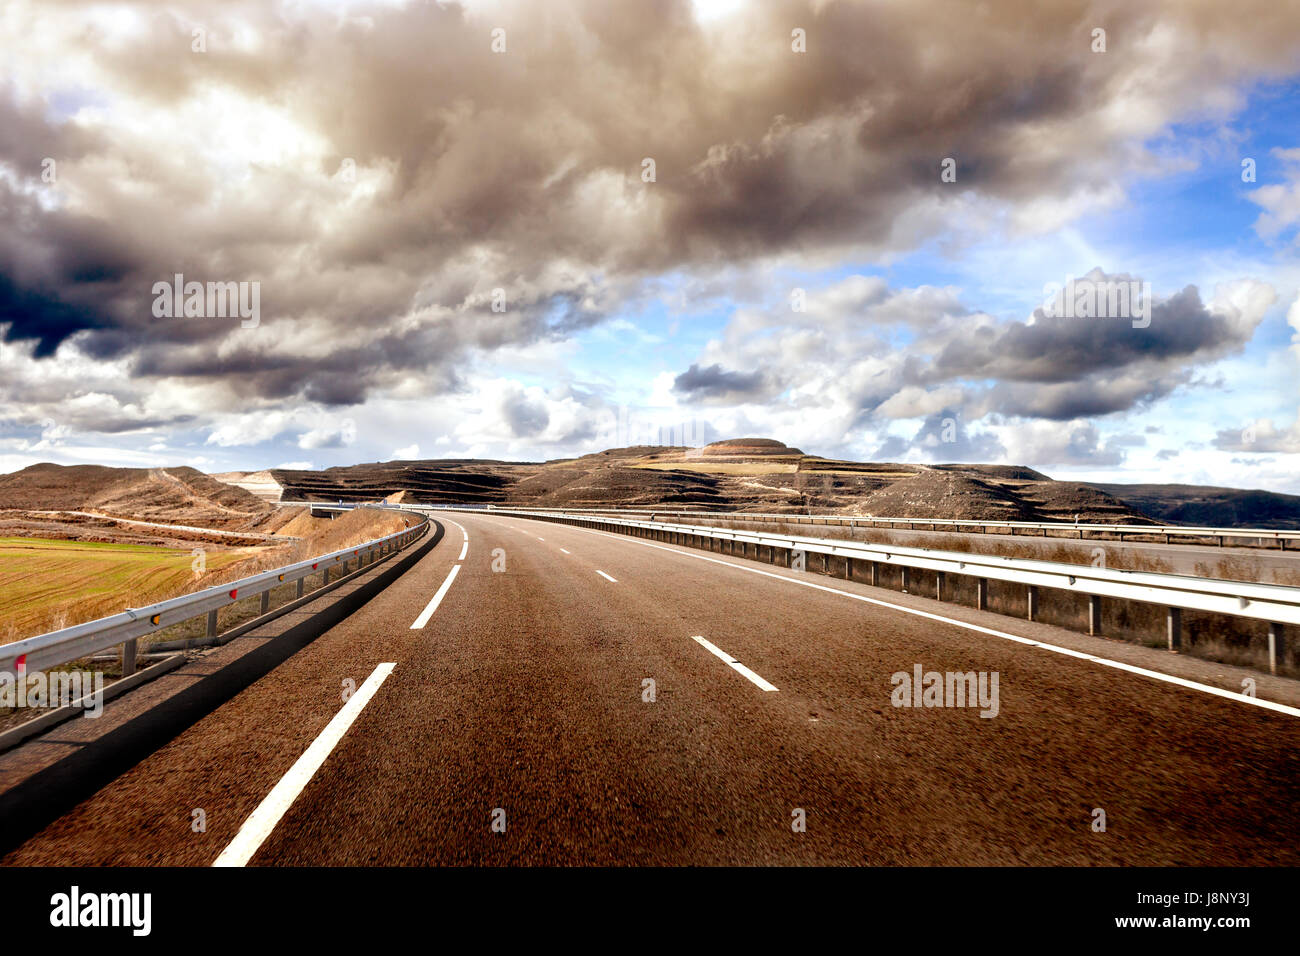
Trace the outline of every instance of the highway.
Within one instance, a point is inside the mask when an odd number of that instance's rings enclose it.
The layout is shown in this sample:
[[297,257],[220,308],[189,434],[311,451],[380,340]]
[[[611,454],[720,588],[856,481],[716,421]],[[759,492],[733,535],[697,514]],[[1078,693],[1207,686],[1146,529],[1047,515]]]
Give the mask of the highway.
[[[1046,632],[1038,625],[748,560],[585,529],[484,513],[437,514],[444,531],[405,572],[359,609],[1,858],[4,865],[666,865],[695,864],[1016,865],[1294,865],[1300,861],[1300,716],[1022,643]],[[919,666],[925,671],[997,674],[997,707],[894,707],[894,676]]]

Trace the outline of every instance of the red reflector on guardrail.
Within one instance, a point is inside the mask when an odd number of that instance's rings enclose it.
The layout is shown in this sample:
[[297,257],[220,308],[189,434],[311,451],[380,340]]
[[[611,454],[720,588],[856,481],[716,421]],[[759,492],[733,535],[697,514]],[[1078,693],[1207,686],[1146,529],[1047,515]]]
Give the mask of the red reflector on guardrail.
[[233,600],[237,598],[237,589],[232,589],[229,593],[229,597]]
[[16,659],[15,668],[17,674],[22,675],[26,673],[26,667],[27,655],[23,654]]

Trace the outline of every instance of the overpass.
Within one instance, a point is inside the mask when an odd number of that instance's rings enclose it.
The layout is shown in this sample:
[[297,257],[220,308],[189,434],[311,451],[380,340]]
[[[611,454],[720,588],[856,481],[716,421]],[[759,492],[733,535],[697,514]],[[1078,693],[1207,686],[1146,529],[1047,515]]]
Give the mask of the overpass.
[[[430,509],[431,532],[350,571],[334,591],[244,632],[109,703],[102,719],[67,722],[0,755],[0,850],[3,864],[277,865],[458,864],[827,864],[1294,865],[1300,861],[1300,825],[1294,783],[1300,770],[1300,685],[1293,679],[1085,633],[935,595],[936,555],[846,554],[847,542],[765,541],[751,534],[627,518],[622,529],[581,516]],[[1297,589],[1240,590],[1235,599],[1211,581],[1200,597],[1283,618]],[[903,591],[871,576],[867,560],[891,575],[911,566],[927,586]],[[1194,593],[1185,582],[1133,580],[1127,586]],[[1010,574],[1051,572],[1007,561]],[[191,830],[194,810],[204,810],[205,832]]]

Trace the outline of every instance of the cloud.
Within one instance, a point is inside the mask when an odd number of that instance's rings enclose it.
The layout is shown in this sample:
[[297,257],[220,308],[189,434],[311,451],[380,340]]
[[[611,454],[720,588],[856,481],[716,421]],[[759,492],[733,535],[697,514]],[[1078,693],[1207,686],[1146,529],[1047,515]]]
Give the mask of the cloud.
[[356,439],[356,423],[349,418],[340,422],[314,428],[300,435],[297,442],[298,447],[305,450],[342,448],[352,445]]
[[503,398],[501,407],[504,418],[514,438],[538,436],[549,425],[549,414],[542,402],[530,401],[526,394],[521,392],[512,392]]
[[1122,443],[1103,439],[1099,430],[1094,424],[1084,421],[1058,422],[1032,421],[998,428],[999,436],[1006,447],[1008,460],[1038,467],[1048,467],[1056,465],[1108,468],[1121,465],[1126,457]]
[[[988,319],[954,329],[931,364],[919,376],[923,381],[988,380],[996,382],[983,399],[984,410],[1062,421],[1123,411],[1165,396],[1190,379],[1190,369],[1242,350],[1277,297],[1272,288],[1264,283],[1244,280],[1222,289],[1209,307],[1202,302],[1197,288],[1189,286],[1151,306],[1149,327],[1135,328],[1129,318],[1081,318],[1037,309],[1028,321],[997,324]],[[1137,282],[1128,274],[1108,274],[1094,268],[1085,278],[1098,282]]]
[[[201,2],[100,17],[93,5],[67,2],[52,19],[44,2],[12,0],[5,28],[33,39],[6,52],[9,84],[0,91],[0,314],[6,342],[33,342],[33,361],[64,362],[62,347],[101,361],[125,360],[140,392],[160,379],[223,387],[249,401],[350,405],[421,382],[426,395],[447,395],[463,385],[460,369],[477,354],[567,336],[611,317],[652,278],[677,269],[703,274],[723,265],[760,268],[770,260],[831,261],[848,253],[886,257],[1009,214],[1019,229],[1053,229],[1118,197],[1120,172],[1151,167],[1142,143],[1184,116],[1231,108],[1240,85],[1294,70],[1295,9],[1259,0],[1118,6],[1084,2],[961,8],[962,30],[951,30],[954,7],[941,1],[878,6],[797,1],[748,5],[740,15],[701,26],[688,0],[610,4],[588,1],[343,6],[324,16],[315,4]],[[153,283],[180,273],[194,281],[260,281],[264,319],[257,330],[215,320],[154,320],[149,309]],[[1104,21],[1121,53],[1092,54],[1087,24]],[[854,303],[825,303],[826,311],[869,307],[880,285],[865,279]],[[807,25],[809,53],[789,50],[790,23]],[[488,30],[508,26],[508,53],[492,54]],[[190,50],[193,25],[208,29],[207,53]],[[940,182],[942,158],[957,159],[958,183]],[[57,182],[39,180],[42,158],[58,160]],[[1270,216],[1287,216],[1290,205],[1261,194]],[[656,181],[641,181],[641,160],[656,160]],[[493,290],[505,293],[507,312],[491,311]]]
[[1213,444],[1219,450],[1258,453],[1300,453],[1300,415],[1295,421],[1281,427],[1275,426],[1271,420],[1259,419],[1239,429],[1223,429],[1218,431]]
[[1289,307],[1287,315],[1287,322],[1293,330],[1292,341],[1292,348],[1298,357],[1300,357],[1300,293]]
[[[737,309],[726,327],[674,381],[674,392],[684,403],[711,408],[744,408],[764,433],[780,434],[776,425],[791,418],[800,422],[798,434],[825,435],[828,449],[842,453],[874,451],[876,457],[963,461],[1000,460],[1009,452],[1002,438],[976,423],[998,420],[1070,422],[1140,410],[1194,381],[1198,370],[1244,349],[1277,296],[1271,286],[1252,279],[1223,283],[1207,303],[1193,285],[1166,297],[1153,296],[1148,327],[1134,328],[1131,319],[1068,317],[1038,309],[1024,320],[999,319],[964,301],[959,289],[926,287],[896,289],[876,278],[850,276],[825,288],[806,290],[807,310],[796,312],[780,301]],[[1085,448],[1076,434],[1073,445],[1051,452],[1052,461],[1122,461],[1119,444]],[[890,421],[919,419],[924,424],[909,442],[887,430]],[[1086,277],[1096,282],[1141,281],[1139,277],[1093,269]],[[771,296],[785,296],[773,282]]]
[[764,379],[760,372],[744,373],[724,370],[721,365],[715,363],[705,368],[693,363],[688,370],[674,378],[673,390],[688,400],[707,402],[713,400],[742,400],[747,396],[759,395],[762,391]]
[[1263,210],[1253,225],[1256,231],[1264,239],[1282,239],[1300,227],[1300,148],[1287,149],[1275,148],[1270,153],[1281,162],[1286,181],[1262,186],[1248,194],[1248,198]]
[[412,444],[411,445],[396,449],[392,453],[391,458],[394,460],[415,460],[419,458],[419,444]]

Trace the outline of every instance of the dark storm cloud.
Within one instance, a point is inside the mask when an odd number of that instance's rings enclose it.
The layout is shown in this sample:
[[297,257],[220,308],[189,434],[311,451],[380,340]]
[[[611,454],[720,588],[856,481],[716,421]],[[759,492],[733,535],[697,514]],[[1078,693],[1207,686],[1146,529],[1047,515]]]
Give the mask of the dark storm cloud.
[[765,388],[764,376],[759,372],[746,373],[726,370],[716,363],[703,368],[693,363],[688,370],[678,375],[674,381],[673,390],[689,400],[700,401],[718,400],[743,401],[746,397],[760,395]]
[[[1254,330],[1241,327],[1229,316],[1213,313],[1205,307],[1196,288],[1191,286],[1153,306],[1149,328],[1134,327],[1130,317],[1106,318],[1048,315],[1037,309],[1032,323],[1015,322],[999,327],[991,333],[957,334],[937,357],[934,370],[942,377],[965,376],[989,377],[1005,381],[1045,384],[1075,381],[1095,371],[1118,368],[1139,363],[1212,357],[1243,346]],[[1130,276],[1110,276],[1100,281],[1130,282]]]
[[[974,397],[980,411],[1061,421],[1112,414],[1155,402],[1192,380],[1197,367],[1240,351],[1250,341],[1266,308],[1276,299],[1272,290],[1259,284],[1248,294],[1246,304],[1231,303],[1210,310],[1193,285],[1151,304],[1148,326],[1144,317],[1079,317],[1037,309],[1029,322],[958,321],[950,323],[932,361],[908,364],[906,381],[926,386],[957,381],[992,382]],[[1109,275],[1095,269],[1087,275],[1096,283],[1142,281],[1126,274]]]
[[[234,375],[247,397],[352,402],[409,371],[437,386],[452,382],[468,351],[526,344],[600,322],[641,278],[684,267],[699,273],[765,256],[909,249],[948,225],[940,211],[966,195],[995,202],[1057,201],[1113,186],[1133,134],[1112,128],[1116,112],[1174,119],[1241,80],[1294,70],[1300,10],[1262,0],[1136,5],[1087,0],[1048,4],[932,2],[871,4],[753,1],[740,16],[706,29],[695,22],[689,0],[526,2],[487,9],[435,3],[316,6],[210,1],[174,7],[139,4],[134,28],[114,34],[81,3],[14,3],[16,29],[40,22],[99,85],[107,121],[63,124],[12,89],[0,89],[0,159],[31,184],[40,156],[58,157],[76,213],[39,205],[0,182],[0,231],[0,272],[8,338],[35,338],[42,356],[72,335],[89,356],[135,358],[135,374],[219,381]],[[1068,380],[1067,365],[1115,348],[1114,362],[1205,353],[1223,343],[1223,331],[1189,305],[1181,328],[1097,341],[1070,327],[1024,328],[938,359],[935,375],[985,375],[1038,384]],[[306,325],[315,333],[310,356],[288,360],[271,347],[242,347],[230,325],[155,321],[149,311],[152,283],[179,272],[198,280],[262,282],[265,337],[288,337]],[[479,305],[494,287],[506,290],[515,317],[484,317]],[[680,387],[711,397],[728,382],[697,368]],[[280,153],[237,141],[250,130],[287,143]],[[1111,53],[1090,52],[1092,26],[1109,30]],[[958,183],[939,181],[943,157],[957,159]],[[158,116],[151,134],[114,117]],[[207,29],[207,53],[191,52],[191,28]],[[791,52],[791,28],[807,30],[807,53]],[[507,30],[507,53],[491,52],[490,30]],[[640,180],[643,158],[656,160],[656,181]],[[62,74],[42,66],[53,97]],[[357,182],[341,179],[345,160],[355,164]],[[359,347],[353,333],[364,327],[375,341]],[[742,373],[731,391],[755,387]]]

